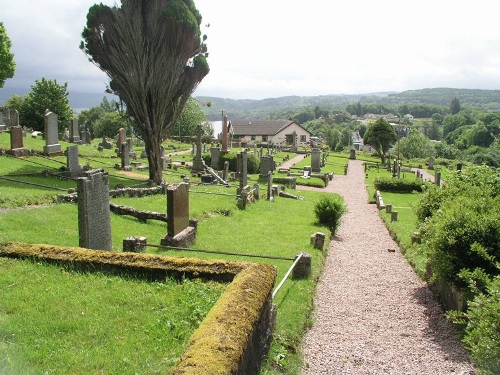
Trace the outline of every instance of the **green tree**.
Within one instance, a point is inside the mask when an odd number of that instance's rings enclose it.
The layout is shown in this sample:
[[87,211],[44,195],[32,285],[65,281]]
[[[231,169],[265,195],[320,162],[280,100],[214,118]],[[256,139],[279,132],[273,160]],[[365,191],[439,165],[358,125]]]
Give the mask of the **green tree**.
[[21,109],[20,116],[20,122],[24,125],[31,127],[35,130],[44,131],[44,114],[47,109],[58,115],[58,125],[59,131],[63,131],[70,123],[73,117],[73,112],[69,104],[67,88],[67,83],[59,85],[56,80],[48,80],[43,77],[40,81],[36,80],[34,85],[31,86],[31,91],[24,98]]
[[104,112],[101,114],[93,125],[93,133],[94,137],[99,138],[105,136],[112,138],[117,134],[120,128],[126,128],[126,121],[123,115],[116,111],[112,112]]
[[397,134],[395,129],[386,119],[380,118],[369,126],[363,138],[363,143],[368,144],[374,148],[380,156],[383,162],[386,153],[389,149],[397,140]]
[[173,135],[190,136],[194,136],[196,133],[197,126],[206,122],[206,115],[201,109],[198,103],[191,97],[187,102],[185,106],[173,131]]
[[16,94],[14,94],[5,102],[5,106],[9,108],[10,109],[14,109],[19,111],[20,112],[21,110],[24,99],[24,98]]
[[161,0],[155,1],[137,0],[122,0],[120,7],[95,4],[89,9],[86,26],[83,30],[81,48],[94,64],[106,73],[110,79],[110,87],[125,103],[129,114],[136,122],[136,129],[145,142],[148,153],[149,175],[152,182],[158,184],[163,182],[161,158],[161,144],[172,132],[186,103],[197,86],[209,71],[205,41],[207,36],[201,36],[200,25],[202,19],[192,0]]
[[2,22],[0,22],[0,89],[4,86],[6,79],[11,78],[14,76],[16,65],[14,59],[14,54],[10,51],[11,47],[11,42],[7,34]]
[[432,144],[430,140],[421,133],[421,132],[417,130],[415,131],[411,131],[408,137],[404,137],[400,139],[399,145],[401,154],[407,159],[418,158],[427,158],[433,155],[434,149]]
[[451,102],[450,107],[450,111],[452,115],[458,114],[461,110],[461,105],[459,99],[455,97]]

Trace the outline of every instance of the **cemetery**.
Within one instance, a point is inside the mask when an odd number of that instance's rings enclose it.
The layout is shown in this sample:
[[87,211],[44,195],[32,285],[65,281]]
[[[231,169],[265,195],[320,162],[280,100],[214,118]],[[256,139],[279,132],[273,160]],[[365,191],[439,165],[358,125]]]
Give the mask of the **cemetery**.
[[[189,273],[224,286],[226,291],[220,296],[227,296],[229,285],[238,293],[238,278],[250,278],[252,284],[263,282],[268,286],[256,288],[263,294],[251,318],[239,319],[247,326],[250,319],[261,321],[266,315],[277,331],[288,337],[299,337],[293,325],[304,326],[311,297],[315,278],[320,274],[325,244],[324,240],[319,248],[312,243],[311,235],[326,230],[315,223],[313,209],[318,194],[310,191],[298,191],[284,180],[301,178],[275,172],[280,185],[269,186],[269,174],[275,170],[275,165],[290,159],[291,153],[270,151],[265,158],[273,160],[261,172],[246,174],[246,161],[253,151],[241,148],[230,150],[236,154],[234,170],[211,171],[218,177],[207,183],[204,171],[192,172],[192,166],[202,155],[190,152],[191,144],[175,145],[176,150],[186,152],[167,154],[172,148],[165,144],[167,162],[164,174],[167,186],[149,187],[147,170],[135,167],[147,164],[147,159],[137,157],[129,168],[123,168],[123,151],[119,156],[115,147],[102,147],[104,140],[96,139],[87,144],[58,140],[57,152],[47,153],[46,141],[40,136],[31,137],[27,134],[22,139],[26,153],[16,156],[0,151],[0,181],[2,193],[0,199],[0,227],[2,247],[1,262],[10,262],[4,256],[16,258],[37,258],[49,267],[53,263],[61,265],[72,275],[89,269],[116,274],[137,275],[148,280],[157,280],[168,276],[186,278]],[[293,281],[284,282],[272,301],[280,310],[279,315],[270,308],[272,288],[283,278],[298,255],[310,252],[308,277],[299,277],[294,272]],[[156,259],[153,268],[144,265],[145,258],[161,256],[171,269],[158,275]],[[287,226],[280,228],[272,224],[284,210],[296,214]],[[340,173],[346,160],[343,155],[331,156],[330,173]],[[184,340],[173,351],[179,358],[184,350],[200,351],[186,344],[192,329],[183,333]],[[169,202],[169,191],[180,187],[186,189],[178,199],[179,208],[172,208]],[[11,150],[10,134],[8,130],[0,135],[0,150]],[[195,228],[191,241],[173,241],[187,228]],[[243,297],[220,297],[218,303],[234,303]],[[133,145],[134,151],[140,156],[144,147]],[[224,361],[239,362],[224,352]],[[183,266],[169,259],[182,259],[188,264]],[[81,248],[96,249],[98,256],[89,250],[82,253]],[[210,155],[212,147],[201,147],[207,151],[203,156]],[[204,264],[208,260],[210,271],[203,271]],[[172,223],[167,222],[169,217],[180,217]],[[247,363],[260,363],[253,356]],[[113,265],[115,262],[122,268],[118,273]],[[298,293],[291,302],[288,293]],[[168,366],[181,365],[172,359]],[[221,310],[227,313],[232,308],[225,306]],[[249,267],[248,276],[241,272]],[[317,185],[325,186],[319,177]],[[118,256],[137,252],[124,258]],[[201,322],[211,319],[209,314]],[[264,228],[260,223],[271,223]],[[295,229],[290,236],[290,225]],[[63,259],[72,259],[66,265]],[[250,266],[254,262],[263,266]],[[57,144],[51,139],[50,146]],[[257,302],[253,295],[252,305]],[[206,354],[206,347],[200,352]]]
[[[330,241],[334,238],[330,228],[315,218],[315,206],[326,195],[321,190],[335,186],[339,177],[349,174],[349,160],[362,160],[370,202],[376,205],[380,216],[405,251],[409,261],[421,277],[425,279],[427,258],[412,245],[420,241],[414,209],[420,198],[413,187],[428,183],[441,187],[440,175],[446,182],[453,172],[443,167],[423,169],[421,165],[381,165],[377,159],[365,152],[336,153],[313,149],[310,153],[298,154],[289,150],[259,149],[229,146],[225,153],[213,144],[201,144],[201,136],[193,143],[164,142],[164,186],[150,186],[144,147],[132,143],[121,130],[115,139],[74,140],[50,139],[22,134],[19,140],[8,130],[0,134],[0,264],[10,271],[0,276],[0,282],[12,286],[7,302],[13,303],[19,283],[24,286],[23,293],[37,290],[36,282],[16,278],[16,271],[46,277],[56,285],[68,284],[61,293],[78,310],[80,304],[94,306],[84,298],[75,285],[92,283],[96,298],[106,311],[107,283],[113,283],[147,298],[125,294],[120,303],[140,316],[144,310],[154,312],[123,333],[123,327],[112,325],[96,334],[111,337],[106,346],[117,347],[126,363],[104,351],[93,364],[68,356],[61,343],[54,341],[52,351],[61,353],[61,369],[78,362],[75,373],[95,372],[97,367],[122,372],[132,368],[145,372],[189,373],[192,369],[205,369],[203,373],[219,373],[223,367],[231,373],[258,373],[272,368],[297,374],[303,362],[300,346],[309,321],[316,285],[323,269]],[[66,328],[49,327],[61,334],[61,339],[92,343],[92,337],[83,337],[74,332],[87,329],[102,319],[117,319],[108,313],[97,316],[91,313],[95,306],[77,313],[86,321]],[[35,366],[41,371],[48,366],[48,358],[26,354],[29,364],[15,358],[17,369]],[[38,304],[65,305],[55,295],[45,298],[43,292],[36,292]],[[76,314],[66,308],[53,311],[48,307],[51,314],[58,314],[65,325],[64,314]],[[133,356],[131,344],[153,340]],[[388,191],[386,186],[411,186],[406,193]],[[182,312],[167,306],[171,298],[187,308]],[[451,298],[450,303],[463,303],[459,295]],[[35,324],[46,324],[40,316]],[[18,311],[30,306],[19,304]]]

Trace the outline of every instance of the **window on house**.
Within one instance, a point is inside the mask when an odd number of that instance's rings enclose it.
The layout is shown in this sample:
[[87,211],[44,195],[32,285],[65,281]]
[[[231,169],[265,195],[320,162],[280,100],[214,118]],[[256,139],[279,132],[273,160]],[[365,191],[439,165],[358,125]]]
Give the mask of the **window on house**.
[[252,141],[256,140],[256,136],[255,135],[251,135],[251,139]]
[[306,135],[300,135],[300,142],[304,143],[308,140],[306,140]]
[[262,140],[263,142],[267,142],[268,140],[268,136],[267,135],[263,135],[262,138]]

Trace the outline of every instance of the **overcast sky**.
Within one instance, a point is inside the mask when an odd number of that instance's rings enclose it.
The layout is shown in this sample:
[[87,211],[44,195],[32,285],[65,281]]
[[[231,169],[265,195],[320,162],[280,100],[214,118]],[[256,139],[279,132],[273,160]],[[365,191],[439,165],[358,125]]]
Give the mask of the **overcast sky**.
[[[194,0],[203,18],[204,31],[208,36],[209,63],[211,71],[194,94],[237,99],[259,99],[291,95],[311,96],[333,94],[357,94],[386,91],[398,91],[434,87],[500,89],[500,30],[497,13],[490,0],[465,1],[443,0],[398,1],[394,0],[312,0],[307,2],[290,0]],[[12,42],[17,68],[15,77],[6,81],[5,87],[23,87],[27,89],[39,78],[56,79],[59,83],[68,82],[68,90],[76,92],[103,92],[108,79],[100,70],[89,62],[78,47],[88,8],[97,1],[112,5],[115,0],[0,0],[0,17]]]

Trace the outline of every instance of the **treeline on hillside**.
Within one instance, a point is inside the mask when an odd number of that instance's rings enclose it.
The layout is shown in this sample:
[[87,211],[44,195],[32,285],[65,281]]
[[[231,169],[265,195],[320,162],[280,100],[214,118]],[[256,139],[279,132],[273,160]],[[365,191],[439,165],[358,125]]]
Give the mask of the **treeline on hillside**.
[[[500,90],[459,89],[449,88],[430,88],[418,90],[411,90],[398,93],[382,93],[350,95],[294,96],[257,100],[241,99],[237,100],[212,97],[196,97],[209,121],[222,120],[222,110],[231,118],[240,120],[245,119],[264,120],[285,119],[304,109],[319,107],[323,110],[346,110],[347,106],[357,105],[358,102],[367,107],[367,113],[383,114],[404,112],[404,107],[398,111],[399,107],[407,105],[411,109],[406,113],[410,113],[415,117],[430,117],[427,105],[433,106],[438,109],[448,108],[451,101],[456,97],[464,107],[476,107],[489,111],[500,111]],[[210,107],[204,104],[211,103]]]

